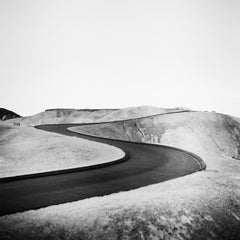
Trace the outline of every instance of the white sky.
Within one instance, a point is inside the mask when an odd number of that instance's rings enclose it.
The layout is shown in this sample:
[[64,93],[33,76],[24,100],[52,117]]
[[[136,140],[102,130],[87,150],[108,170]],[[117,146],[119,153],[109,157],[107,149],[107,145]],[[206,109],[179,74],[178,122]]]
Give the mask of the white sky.
[[23,115],[31,115],[47,108],[61,107],[76,108],[116,108],[140,105],[149,105],[161,107],[170,107],[183,106],[199,110],[214,110],[225,113],[240,116],[240,1],[228,0],[171,1],[135,0],[88,0],[84,1],[78,0],[46,0],[36,1],[0,0],[0,81],[1,85],[0,100],[0,105]]

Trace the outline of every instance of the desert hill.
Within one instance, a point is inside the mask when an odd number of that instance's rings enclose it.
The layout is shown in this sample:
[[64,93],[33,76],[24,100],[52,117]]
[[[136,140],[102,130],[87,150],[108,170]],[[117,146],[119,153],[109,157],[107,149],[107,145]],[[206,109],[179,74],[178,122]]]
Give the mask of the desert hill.
[[[129,207],[122,207],[118,205],[117,222],[122,222],[121,226],[125,226],[126,212],[135,212],[128,215],[129,220],[137,216],[145,222],[149,222],[153,223],[153,227],[146,228],[155,239],[210,239],[223,240],[230,239],[234,240],[239,239],[240,230],[239,226],[240,212],[240,177],[240,123],[238,118],[216,113],[204,112],[190,112],[185,112],[154,116],[132,120],[98,124],[71,128],[71,130],[92,135],[110,138],[167,145],[184,149],[192,152],[198,155],[203,159],[207,166],[206,170],[180,178],[133,191],[131,197],[127,194],[126,198],[129,203]],[[113,204],[114,198],[108,201],[112,203],[112,209],[116,208],[118,201],[122,203],[125,196],[118,196]],[[137,203],[140,205],[139,210],[133,208]],[[116,228],[109,222],[109,228]],[[137,220],[133,220],[132,225],[136,224]],[[157,228],[167,230],[163,232]],[[146,211],[146,215],[140,214]]]
[[98,120],[98,122],[104,122],[117,121],[131,119],[139,118],[154,115],[167,113],[174,112],[185,111],[189,109],[183,108],[161,108],[149,106],[139,106],[137,107],[132,107],[120,109],[115,111],[111,112],[105,116]]
[[108,123],[77,127],[75,129],[82,133],[109,138],[131,141],[152,143],[169,145],[191,151],[199,155],[204,158],[211,156],[218,156],[222,154],[235,159],[240,159],[240,123],[230,116],[216,113],[202,112],[185,112],[181,113],[178,113],[148,117],[140,119]]
[[[93,125],[70,128],[72,131],[110,138],[169,145],[188,150],[202,157],[207,166],[206,170],[168,181],[144,187],[130,191],[122,192],[106,196],[87,199],[80,201],[53,206],[34,211],[29,211],[0,218],[1,229],[11,236],[26,239],[29,235],[29,229],[33,229],[30,236],[35,239],[58,238],[71,235],[71,239],[80,239],[83,235],[85,239],[115,239],[119,238],[134,239],[172,239],[187,240],[194,239],[235,240],[239,239],[240,231],[239,225],[240,213],[240,124],[239,119],[221,114],[205,112],[184,111],[176,113],[172,113],[122,121],[105,123],[98,123]],[[109,113],[106,118],[118,120],[122,116],[120,111],[120,115]]]
[[20,123],[21,125],[28,126],[34,126],[44,124],[53,124],[68,123],[72,123],[95,122],[99,119],[113,111],[115,110],[113,109],[98,109],[94,110],[90,109],[85,109],[81,110],[75,109],[50,109],[43,112],[30,116],[13,119],[12,119],[7,122],[12,123]]
[[86,123],[105,122],[109,122],[119,120],[132,119],[154,115],[172,112],[186,111],[188,109],[182,108],[176,108],[168,109],[146,106],[141,106],[137,107],[133,107],[120,109],[50,109],[32,116],[23,117],[12,119],[7,122],[12,123],[19,123],[26,126],[34,126],[44,124],[51,124],[72,123]]
[[0,108],[0,120],[4,121],[6,120],[20,117],[21,116],[12,111],[8,110],[4,108]]
[[65,136],[59,134],[51,133],[40,130],[30,127],[20,127],[2,122],[0,125],[0,177],[5,177],[49,171],[85,166],[116,160],[124,156],[123,151],[115,147],[99,143],[73,137]]

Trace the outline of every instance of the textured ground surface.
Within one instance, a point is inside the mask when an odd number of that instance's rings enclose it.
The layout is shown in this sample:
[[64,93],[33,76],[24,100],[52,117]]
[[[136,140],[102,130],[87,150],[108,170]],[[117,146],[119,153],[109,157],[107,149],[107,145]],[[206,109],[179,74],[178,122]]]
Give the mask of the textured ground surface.
[[[236,159],[240,159],[240,123],[234,118],[222,114],[202,112],[187,112],[185,113],[181,113],[155,116],[141,119],[103,124],[81,126],[77,128],[75,128],[78,132],[92,135],[105,137],[109,138],[126,140],[130,141],[143,142],[168,145],[177,147],[194,152],[204,158],[208,158],[212,156],[218,156],[223,155],[227,157],[231,157]],[[214,163],[209,163],[208,168]]]
[[32,116],[25,117],[21,117],[13,119],[8,120],[7,122],[12,123],[19,123],[25,126],[34,126],[43,124],[74,123],[85,123],[104,122],[127,119],[136,118],[169,112],[181,111],[185,109],[181,108],[165,109],[161,108],[146,106],[141,106],[139,107],[135,107],[120,109],[104,109],[94,110],[88,109],[84,110],[68,109],[54,109],[39,113]]
[[19,127],[8,124],[0,123],[0,177],[4,177],[27,174],[55,170],[77,167],[86,166],[115,160],[124,156],[123,150],[107,145],[80,139],[72,137],[68,137],[35,129],[30,127]]
[[95,122],[99,119],[110,113],[115,110],[108,109],[96,110],[85,110],[63,109],[58,109],[54,110],[55,109],[39,113],[32,116],[17,118],[8,120],[7,122],[12,123],[20,123],[21,125],[28,126],[34,126],[44,124],[48,124],[69,123],[74,123]]
[[205,239],[223,239],[228,240],[232,239],[237,240],[239,236],[239,227],[240,221],[239,214],[239,184],[231,181],[221,174],[213,172],[201,172],[178,179],[128,192],[124,192],[100,198],[93,198],[71,203],[46,208],[36,211],[29,211],[24,213],[7,216],[0,218],[0,234],[7,239],[122,239]]
[[139,118],[154,115],[158,114],[162,114],[172,112],[176,112],[185,110],[187,109],[181,108],[177,108],[167,109],[154,107],[148,106],[142,106],[138,107],[133,107],[121,109],[111,112],[97,121],[98,122],[106,122],[123,120],[130,119]]
[[208,166],[207,171],[201,172],[166,182],[108,196],[88,199],[72,203],[49,207],[44,209],[7,216],[0,218],[0,234],[7,239],[47,239],[155,239],[195,239],[238,240],[240,235],[240,170],[239,151],[239,123],[230,117],[211,113],[183,113],[185,114],[168,115],[157,118],[151,118],[136,122],[132,121],[124,123],[124,126],[112,124],[103,126],[100,132],[99,127],[90,129],[85,127],[82,131],[112,137],[165,144],[183,148],[194,152],[202,157]]
[[76,171],[63,174],[28,179],[12,182],[5,182],[0,184],[0,216],[12,213],[21,212],[28,210],[37,209],[63,203],[81,200],[92,197],[103,196],[124,191],[135,189],[152,184],[158,183],[173,179],[205,169],[205,165],[202,160],[191,154],[181,150],[164,146],[110,140],[83,135],[66,130],[75,124],[55,124],[49,125],[38,126],[42,129],[53,132],[82,138],[108,144],[122,149],[132,156],[129,160],[121,164],[112,164],[107,167],[93,169],[86,171]]

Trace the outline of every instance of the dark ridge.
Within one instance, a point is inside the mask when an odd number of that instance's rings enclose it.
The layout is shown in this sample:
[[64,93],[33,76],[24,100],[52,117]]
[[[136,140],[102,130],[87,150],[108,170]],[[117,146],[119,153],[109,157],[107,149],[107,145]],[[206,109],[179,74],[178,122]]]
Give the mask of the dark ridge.
[[10,119],[14,118],[21,117],[20,115],[16,114],[16,113],[11,111],[4,108],[0,108],[0,120],[4,121]]

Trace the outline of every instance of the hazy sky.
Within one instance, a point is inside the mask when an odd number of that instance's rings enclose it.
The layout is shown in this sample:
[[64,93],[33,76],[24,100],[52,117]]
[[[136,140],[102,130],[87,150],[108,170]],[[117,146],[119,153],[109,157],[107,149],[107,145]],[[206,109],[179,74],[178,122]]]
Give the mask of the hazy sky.
[[234,115],[240,116],[240,1],[226,0],[173,1],[149,0],[111,0],[107,1],[103,0],[56,0],[36,1],[0,0],[0,81],[1,85],[0,100],[0,107],[4,107],[23,115],[30,115],[41,111],[47,108],[64,107],[73,108],[116,108],[140,105],[151,105],[161,107],[170,107],[183,106],[199,110],[213,110]]

